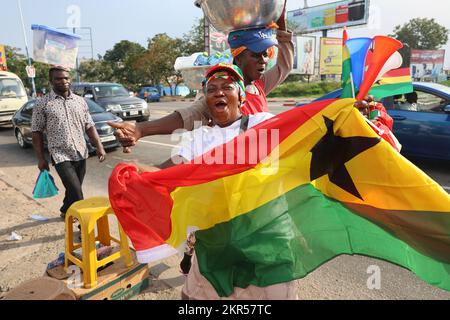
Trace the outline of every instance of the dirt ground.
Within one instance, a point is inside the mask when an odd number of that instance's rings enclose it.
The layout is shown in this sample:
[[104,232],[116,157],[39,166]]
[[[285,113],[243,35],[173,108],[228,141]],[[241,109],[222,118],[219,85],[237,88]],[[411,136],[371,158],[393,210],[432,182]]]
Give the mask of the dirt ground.
[[[64,222],[55,211],[50,210],[45,205],[37,202],[0,178],[0,201],[1,205],[0,234],[0,296],[4,295],[13,288],[24,282],[44,275],[48,263],[56,258],[60,252],[64,252]],[[141,300],[171,300],[180,299],[180,291],[185,277],[178,273],[176,266],[179,261],[176,256],[161,262],[150,266],[150,286],[140,295],[134,298]],[[23,238],[18,241],[7,240],[14,231]],[[43,222],[32,219],[31,215],[39,215],[49,219]]]

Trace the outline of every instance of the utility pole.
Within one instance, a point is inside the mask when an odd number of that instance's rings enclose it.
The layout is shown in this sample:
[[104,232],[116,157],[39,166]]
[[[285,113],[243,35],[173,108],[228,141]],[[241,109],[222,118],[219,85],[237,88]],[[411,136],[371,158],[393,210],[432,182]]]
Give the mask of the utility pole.
[[[25,26],[23,16],[21,4],[21,0],[16,0],[18,1],[18,5],[21,21],[24,38],[25,43],[26,53],[28,60],[28,66],[30,67],[32,66],[28,48],[27,39],[25,30]],[[36,89],[35,84],[34,77],[31,77],[32,89],[32,97],[36,97]]]
[[[79,64],[79,58],[77,53],[76,62],[76,79],[77,83],[80,83],[80,79]],[[73,34],[76,34],[76,29],[77,28],[73,27]]]
[[[327,31],[326,29],[322,31],[322,36],[323,38],[327,38],[328,34],[328,29]],[[326,79],[326,75],[321,75],[321,81],[325,81]]]

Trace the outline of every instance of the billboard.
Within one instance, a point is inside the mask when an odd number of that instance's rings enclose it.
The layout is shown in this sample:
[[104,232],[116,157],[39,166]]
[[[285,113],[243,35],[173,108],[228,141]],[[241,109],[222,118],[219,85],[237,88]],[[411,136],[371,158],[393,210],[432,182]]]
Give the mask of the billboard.
[[209,46],[210,50],[210,55],[213,55],[218,52],[222,53],[226,52],[230,52],[230,48],[228,44],[228,34],[226,34],[217,30],[210,23],[210,30],[209,34],[210,38],[210,42]]
[[313,75],[314,73],[315,60],[316,48],[316,37],[305,37],[299,36],[294,38],[294,48],[295,46],[294,55],[294,64],[293,69],[291,73],[297,74],[308,75]]
[[0,70],[7,70],[6,52],[5,47],[4,45],[0,45]]
[[439,75],[443,73],[443,68],[445,57],[445,50],[419,50],[411,49],[411,73],[412,77],[416,80],[436,80]]
[[335,29],[352,26],[367,24],[369,17],[369,0],[347,0],[345,1],[339,1],[327,4],[290,11],[287,12],[287,19],[289,27],[295,34],[311,33],[319,31]]
[[321,38],[320,49],[320,75],[342,75],[342,38]]

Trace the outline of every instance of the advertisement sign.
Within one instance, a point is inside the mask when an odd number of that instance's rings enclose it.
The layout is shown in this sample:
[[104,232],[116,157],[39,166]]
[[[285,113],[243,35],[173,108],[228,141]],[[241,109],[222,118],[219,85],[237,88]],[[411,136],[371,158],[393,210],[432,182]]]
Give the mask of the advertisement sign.
[[445,57],[445,50],[418,50],[412,49],[411,54],[411,73],[412,77],[416,80],[430,80],[437,79],[439,75],[443,73],[443,68]]
[[35,67],[33,66],[26,66],[26,72],[28,77],[31,78],[35,78],[36,72]]
[[313,75],[314,73],[316,46],[316,37],[294,37],[294,44],[295,48],[294,53],[294,65],[292,73],[306,75]]
[[0,45],[0,70],[7,70],[6,52],[5,47],[4,45]]
[[210,55],[213,55],[218,52],[222,53],[226,52],[230,52],[229,50],[230,48],[228,44],[228,34],[218,31],[210,24]]
[[307,33],[311,33],[324,30],[328,30],[352,26],[367,24],[369,17],[369,0],[349,0],[345,1],[340,1],[323,5],[290,11],[287,12],[287,20],[290,28],[297,34]]
[[338,75],[342,74],[342,38],[321,38],[320,51],[320,75]]

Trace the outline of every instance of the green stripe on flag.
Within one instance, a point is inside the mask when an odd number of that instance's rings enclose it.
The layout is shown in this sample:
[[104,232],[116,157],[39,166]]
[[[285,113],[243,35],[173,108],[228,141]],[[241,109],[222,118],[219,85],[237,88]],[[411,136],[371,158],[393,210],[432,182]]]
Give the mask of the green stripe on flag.
[[411,82],[406,82],[402,83],[390,84],[380,85],[376,85],[372,87],[369,93],[371,95],[373,95],[376,100],[377,100],[381,99],[385,97],[408,93],[413,92],[413,86]]
[[342,93],[341,98],[353,98],[352,86],[350,74],[351,74],[351,61],[349,52],[346,46],[343,46],[343,52],[342,73],[342,89],[343,89]]
[[[433,259],[420,253],[379,226],[356,214],[341,203],[326,196],[309,184],[301,186],[270,202],[246,214],[240,216],[228,222],[219,224],[210,229],[196,232],[196,252],[200,271],[215,288],[219,296],[229,296],[236,287],[246,288],[250,284],[262,287],[301,278],[324,263],[341,254],[361,254],[386,260],[409,269],[431,284],[450,291],[450,265]],[[427,220],[440,213],[418,212],[402,212],[402,214],[417,214]],[[389,214],[380,210],[380,214]]]

